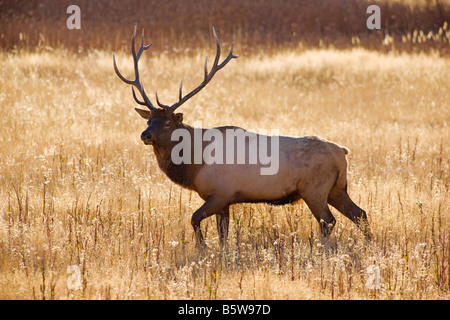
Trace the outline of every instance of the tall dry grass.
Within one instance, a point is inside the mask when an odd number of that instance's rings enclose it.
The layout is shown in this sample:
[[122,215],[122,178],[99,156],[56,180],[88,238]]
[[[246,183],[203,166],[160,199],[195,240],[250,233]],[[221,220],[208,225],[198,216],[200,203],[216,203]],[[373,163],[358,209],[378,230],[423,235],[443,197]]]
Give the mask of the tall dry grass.
[[[332,251],[327,254],[319,240],[317,223],[304,203],[277,207],[260,204],[240,204],[232,207],[228,250],[220,253],[214,217],[203,222],[208,248],[201,254],[195,248],[189,217],[202,203],[198,196],[171,183],[157,167],[151,148],[143,145],[138,138],[146,123],[134,112],[130,88],[122,83],[113,72],[111,52],[98,51],[77,55],[64,50],[36,53],[0,53],[0,298],[5,299],[306,299],[450,299],[449,135],[450,107],[450,61],[437,55],[382,54],[355,48],[347,51],[327,50],[284,50],[272,54],[244,55],[229,64],[202,93],[181,108],[187,124],[201,119],[205,127],[230,124],[251,128],[278,128],[282,134],[297,135],[315,134],[349,147],[349,192],[354,200],[367,211],[374,235],[374,241],[367,246],[358,228],[336,211],[337,224],[331,237]],[[202,81],[203,54],[213,54],[209,48],[192,56],[160,54],[142,57],[141,76],[149,93],[157,89],[162,101],[174,101],[181,78],[188,90]],[[72,265],[80,267],[81,289],[72,290],[67,287],[67,267]],[[118,52],[117,57],[122,74],[132,74],[130,52]],[[380,268],[381,288],[372,290],[367,284],[373,264]]]

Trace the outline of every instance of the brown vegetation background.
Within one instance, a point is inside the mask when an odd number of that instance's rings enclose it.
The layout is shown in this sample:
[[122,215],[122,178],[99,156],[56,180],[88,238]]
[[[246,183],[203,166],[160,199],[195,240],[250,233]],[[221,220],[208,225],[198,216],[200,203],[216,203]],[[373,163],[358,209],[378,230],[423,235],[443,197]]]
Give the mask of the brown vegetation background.
[[[450,0],[407,0],[385,1],[347,0],[285,0],[281,1],[267,0],[202,0],[172,1],[164,0],[96,1],[80,0],[62,1],[58,0],[36,1],[19,0],[15,1],[0,1],[0,47],[4,49],[55,47],[65,47],[81,51],[90,48],[115,50],[129,46],[130,31],[135,22],[146,29],[148,36],[159,50],[173,51],[196,48],[207,43],[211,26],[215,25],[220,34],[238,43],[241,53],[271,48],[304,46],[309,47],[332,47],[340,49],[357,45],[365,48],[380,50],[419,51],[437,49],[442,54],[449,54],[449,37],[444,23],[450,21]],[[366,10],[370,4],[376,4],[381,8],[382,30],[368,30],[366,26],[367,15]],[[68,16],[66,10],[73,3],[81,8],[81,30],[67,30],[66,23]]]

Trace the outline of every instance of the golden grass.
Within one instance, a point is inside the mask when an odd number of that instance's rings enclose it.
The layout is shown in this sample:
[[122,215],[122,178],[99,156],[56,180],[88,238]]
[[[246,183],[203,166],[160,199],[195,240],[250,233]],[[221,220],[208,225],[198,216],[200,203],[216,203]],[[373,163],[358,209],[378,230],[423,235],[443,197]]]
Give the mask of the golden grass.
[[[171,183],[157,167],[151,148],[143,145],[138,138],[146,123],[135,113],[130,89],[114,75],[111,53],[100,51],[78,56],[63,50],[42,53],[0,54],[0,298],[9,299],[310,299],[450,299],[450,219],[449,182],[450,61],[437,55],[385,55],[360,49],[346,51],[328,50],[286,50],[268,55],[241,56],[220,72],[204,91],[181,108],[188,124],[200,119],[206,127],[229,124],[252,128],[278,128],[282,134],[297,135],[315,134],[349,147],[349,194],[367,212],[375,239],[368,247],[352,223],[336,211],[337,224],[331,237],[333,251],[327,255],[318,237],[318,226],[304,203],[277,207],[260,204],[241,204],[233,206],[228,251],[220,253],[214,218],[203,221],[202,227],[206,232],[208,248],[202,255],[195,248],[189,217],[202,203],[198,196]],[[187,91],[201,82],[203,57],[209,50],[190,57],[159,55],[142,57],[141,76],[149,93],[157,89],[163,103],[175,100],[179,81],[183,79]],[[82,289],[68,290],[67,267],[76,264],[81,269]],[[381,288],[374,290],[367,286],[368,268],[375,264],[381,269]],[[130,52],[118,52],[118,66],[125,76],[132,72]]]

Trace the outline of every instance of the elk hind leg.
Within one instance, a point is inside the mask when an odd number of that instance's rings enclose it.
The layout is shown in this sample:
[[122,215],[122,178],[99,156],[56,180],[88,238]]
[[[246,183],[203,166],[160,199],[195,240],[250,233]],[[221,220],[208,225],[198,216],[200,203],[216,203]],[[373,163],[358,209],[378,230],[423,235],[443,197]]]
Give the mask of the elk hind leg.
[[348,194],[346,188],[341,190],[337,190],[333,189],[330,193],[328,199],[328,203],[331,205],[356,224],[362,231],[369,241],[372,237],[368,223],[366,212],[355,204],[351,199]]

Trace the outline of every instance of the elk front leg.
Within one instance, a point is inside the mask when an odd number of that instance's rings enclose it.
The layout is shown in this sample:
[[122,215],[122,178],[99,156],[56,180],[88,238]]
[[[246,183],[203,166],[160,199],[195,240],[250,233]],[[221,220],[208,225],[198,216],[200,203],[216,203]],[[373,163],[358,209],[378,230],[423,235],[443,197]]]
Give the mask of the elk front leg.
[[193,227],[196,239],[196,246],[199,247],[204,246],[204,241],[200,226],[201,221],[206,218],[212,215],[220,213],[228,206],[224,200],[219,198],[215,196],[210,196],[206,201],[193,215],[191,219],[191,224]]
[[220,242],[220,246],[223,247],[226,243],[228,237],[229,217],[229,206],[226,206],[220,213],[216,214],[216,220],[219,238]]

